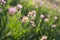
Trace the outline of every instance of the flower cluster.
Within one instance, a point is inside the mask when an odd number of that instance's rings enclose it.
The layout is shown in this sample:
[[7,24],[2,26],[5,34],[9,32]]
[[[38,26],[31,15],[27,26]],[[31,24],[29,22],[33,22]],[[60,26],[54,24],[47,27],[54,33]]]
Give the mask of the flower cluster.
[[32,10],[33,11],[29,12],[27,16],[30,18],[32,19],[30,20],[34,20],[36,16],[36,11]]
[[14,15],[17,11],[18,9],[18,11],[22,9],[22,5],[18,4],[16,9],[16,7],[10,7],[8,10],[11,15]]
[[[44,22],[49,22],[53,19],[50,19],[50,14],[49,16],[48,14],[46,18],[45,15],[42,14],[41,13],[40,18],[44,20]],[[54,23],[55,23],[58,18],[59,17],[55,16],[53,17]],[[56,28],[56,24],[52,24],[51,28],[52,26],[52,28]]]
[[29,26],[35,27],[36,26],[33,20],[36,18],[36,11],[33,10],[31,11],[26,15],[28,16],[23,16],[21,20],[23,24],[24,23],[27,23],[29,21],[31,25]]

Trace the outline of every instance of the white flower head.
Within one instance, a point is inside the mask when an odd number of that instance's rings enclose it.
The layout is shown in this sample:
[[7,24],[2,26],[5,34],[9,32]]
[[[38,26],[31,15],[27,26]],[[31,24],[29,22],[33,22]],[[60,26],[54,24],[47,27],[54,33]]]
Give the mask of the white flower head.
[[45,22],[49,22],[49,19],[47,18],[44,19]]
[[18,10],[22,9],[22,5],[18,4],[17,6]]
[[54,19],[57,20],[59,18],[56,16],[54,16]]
[[53,23],[52,28],[56,28],[56,25],[54,24]]
[[44,15],[42,14],[41,13],[40,18],[44,18]]
[[45,36],[42,36],[41,40],[47,40],[47,36],[43,35]]

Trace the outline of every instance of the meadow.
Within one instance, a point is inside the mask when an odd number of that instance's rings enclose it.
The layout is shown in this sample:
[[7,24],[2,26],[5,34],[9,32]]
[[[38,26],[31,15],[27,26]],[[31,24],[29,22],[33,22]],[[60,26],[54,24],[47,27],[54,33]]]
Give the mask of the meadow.
[[60,40],[60,6],[56,4],[50,3],[50,2],[46,0],[47,1],[43,0],[0,0],[0,40]]

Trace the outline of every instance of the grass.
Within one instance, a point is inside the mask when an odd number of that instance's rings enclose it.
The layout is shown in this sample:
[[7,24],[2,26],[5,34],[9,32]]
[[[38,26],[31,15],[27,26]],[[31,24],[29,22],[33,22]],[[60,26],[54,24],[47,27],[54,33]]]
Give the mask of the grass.
[[[59,38],[60,34],[59,32],[60,28],[60,21],[59,23],[60,19],[60,15],[57,8],[56,11],[54,8],[50,8],[54,6],[51,5],[51,7],[48,6],[46,7],[47,4],[43,4],[42,6],[38,6],[42,4],[37,3],[39,4],[37,5],[35,2],[34,5],[32,0],[26,1],[16,0],[18,1],[12,0],[8,0],[10,1],[6,0],[6,4],[0,4],[0,10],[2,7],[2,11],[0,13],[0,40],[44,40],[42,39],[51,40],[55,40],[53,39],[58,40],[60,40]],[[9,9],[10,7],[12,7],[16,8],[16,13],[15,11],[14,15],[12,11],[10,14]],[[18,10],[17,4],[18,6],[18,4],[22,5],[22,9]],[[44,16],[41,16],[42,15]]]

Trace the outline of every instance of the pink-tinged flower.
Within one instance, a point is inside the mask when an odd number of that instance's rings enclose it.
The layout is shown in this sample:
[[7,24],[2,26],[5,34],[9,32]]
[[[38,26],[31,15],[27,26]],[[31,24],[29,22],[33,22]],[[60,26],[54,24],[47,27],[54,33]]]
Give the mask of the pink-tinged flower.
[[13,15],[16,13],[16,8],[12,7],[9,8],[9,12],[12,16]]
[[6,4],[6,1],[2,1],[2,4]]
[[17,7],[19,11],[22,7],[22,5],[18,4]]
[[50,15],[48,13],[47,17],[50,18]]
[[57,4],[53,4],[53,8],[57,8],[58,7]]
[[56,26],[54,23],[52,26],[53,29],[57,27]]
[[3,5],[7,3],[6,2],[5,0],[1,0],[1,2]]

